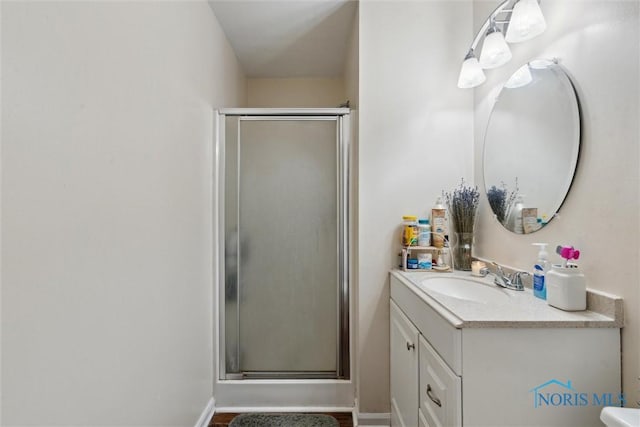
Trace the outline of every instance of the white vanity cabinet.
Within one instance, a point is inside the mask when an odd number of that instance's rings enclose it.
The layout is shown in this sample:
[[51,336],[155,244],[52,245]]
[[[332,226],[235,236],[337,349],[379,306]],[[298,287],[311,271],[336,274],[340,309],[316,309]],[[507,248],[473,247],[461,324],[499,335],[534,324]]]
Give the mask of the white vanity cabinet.
[[391,302],[390,327],[391,391],[392,418],[391,426],[410,427],[418,425],[418,401],[417,397],[418,391],[418,357],[419,333],[417,329],[393,302]]
[[461,379],[446,364],[416,327],[392,300],[390,306],[391,410],[391,427],[414,427],[418,425],[428,427],[461,425]]
[[[477,303],[465,302],[468,311],[456,311],[403,276],[394,272],[391,276],[390,326],[391,366],[391,425],[410,427],[471,426],[551,426],[574,427],[601,426],[599,415],[603,405],[616,406],[620,395],[620,332],[611,319],[592,312],[578,314],[556,311],[535,299],[531,310],[537,310],[547,316],[544,321],[531,322],[525,319],[503,320],[504,313],[491,314],[496,320],[473,316],[485,308]],[[520,293],[512,298],[515,304],[527,294]]]

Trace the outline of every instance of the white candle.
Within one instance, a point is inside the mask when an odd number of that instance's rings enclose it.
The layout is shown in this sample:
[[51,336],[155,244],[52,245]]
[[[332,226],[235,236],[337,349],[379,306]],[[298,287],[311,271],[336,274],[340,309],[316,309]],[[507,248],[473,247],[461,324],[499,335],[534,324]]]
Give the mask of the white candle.
[[480,270],[486,267],[486,265],[484,262],[480,261],[473,261],[472,264],[472,275],[476,276],[480,276],[481,275]]

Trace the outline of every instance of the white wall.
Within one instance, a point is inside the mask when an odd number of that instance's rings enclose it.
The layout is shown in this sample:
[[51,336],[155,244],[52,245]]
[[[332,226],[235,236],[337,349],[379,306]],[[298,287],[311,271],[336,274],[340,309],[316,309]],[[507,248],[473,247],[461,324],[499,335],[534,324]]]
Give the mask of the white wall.
[[213,108],[242,105],[246,97],[244,76],[207,2],[4,2],[2,11],[2,425],[77,425],[146,426],[193,425],[212,394],[212,200],[211,193]]
[[[531,270],[536,253],[530,243],[540,241],[549,242],[553,246],[560,244],[573,244],[582,251],[579,263],[586,274],[588,287],[620,295],[625,299],[626,324],[622,336],[624,390],[631,406],[639,399],[640,287],[638,283],[640,250],[639,181],[640,130],[638,126],[640,91],[640,56],[639,3],[635,1],[545,1],[541,3],[549,29],[538,38],[512,47],[514,58],[507,66],[487,72],[487,83],[475,90],[475,145],[476,182],[482,184],[481,165],[484,131],[494,98],[503,82],[522,64],[537,57],[557,57],[571,75],[577,90],[583,115],[581,155],[573,186],[558,217],[541,231],[529,236],[515,235],[504,230],[492,217],[486,203],[482,207],[475,255],[491,259],[516,268]],[[479,28],[488,15],[500,2],[475,0],[474,5],[474,28]]]
[[389,412],[389,307],[388,270],[397,265],[400,246],[399,226],[403,214],[426,215],[442,190],[452,190],[463,177],[469,182],[472,178],[473,144],[473,107],[472,92],[459,90],[456,85],[460,63],[472,38],[472,3],[468,2],[436,1],[361,1],[360,6],[360,24],[359,175],[359,264],[358,268],[359,342],[359,411],[366,413]]
[[359,103],[359,11],[356,10],[351,29],[351,33],[347,42],[347,49],[344,66],[343,74],[344,94],[349,101],[350,99],[351,108],[356,110]]
[[335,108],[346,101],[344,82],[342,78],[249,78],[247,82],[247,107],[284,108],[292,107],[299,108],[318,108],[322,107]]

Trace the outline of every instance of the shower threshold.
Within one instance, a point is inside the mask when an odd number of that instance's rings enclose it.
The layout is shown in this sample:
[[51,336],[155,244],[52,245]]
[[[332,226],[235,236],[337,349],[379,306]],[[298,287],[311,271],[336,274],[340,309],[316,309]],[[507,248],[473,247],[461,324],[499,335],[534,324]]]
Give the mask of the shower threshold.
[[286,371],[281,372],[269,371],[264,372],[258,371],[246,371],[248,372],[236,373],[227,373],[226,379],[231,380],[254,379],[260,379],[271,380],[284,379],[288,380],[293,379],[299,379],[303,380],[314,379],[328,379],[333,380],[346,379],[338,377],[335,371],[328,372],[324,371],[313,372],[313,371]]

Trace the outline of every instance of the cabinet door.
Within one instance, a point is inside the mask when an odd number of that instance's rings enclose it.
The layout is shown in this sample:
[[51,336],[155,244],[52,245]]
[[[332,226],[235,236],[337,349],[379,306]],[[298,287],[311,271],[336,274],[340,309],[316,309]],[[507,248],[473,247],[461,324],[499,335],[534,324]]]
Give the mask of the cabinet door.
[[391,386],[391,426],[412,427],[418,426],[418,331],[392,300],[390,306],[390,342]]
[[[420,408],[418,412],[419,414],[419,422],[418,427],[432,427],[429,423],[428,423],[426,418],[423,413],[421,409]],[[436,426],[432,426],[434,427],[438,427]]]
[[461,409],[461,379],[445,363],[426,340],[421,335],[419,339],[420,371],[420,400],[419,404],[421,412],[426,419],[426,426],[435,427],[445,426],[449,427],[462,425]]

